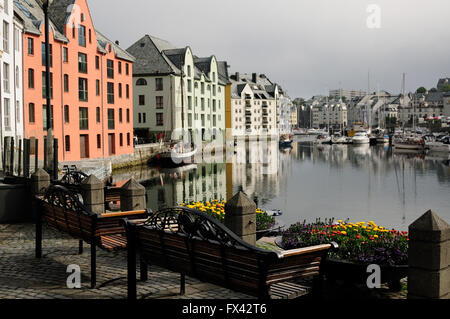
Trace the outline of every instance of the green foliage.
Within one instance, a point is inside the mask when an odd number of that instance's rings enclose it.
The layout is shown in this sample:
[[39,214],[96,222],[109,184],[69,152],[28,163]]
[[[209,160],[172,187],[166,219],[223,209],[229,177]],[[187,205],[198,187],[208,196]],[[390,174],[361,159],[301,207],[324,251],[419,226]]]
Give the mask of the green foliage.
[[450,92],[450,84],[445,84],[442,88],[441,90],[444,92]]
[[416,93],[420,93],[418,94],[422,93],[422,94],[427,92],[426,88],[422,87],[418,88],[416,91]]

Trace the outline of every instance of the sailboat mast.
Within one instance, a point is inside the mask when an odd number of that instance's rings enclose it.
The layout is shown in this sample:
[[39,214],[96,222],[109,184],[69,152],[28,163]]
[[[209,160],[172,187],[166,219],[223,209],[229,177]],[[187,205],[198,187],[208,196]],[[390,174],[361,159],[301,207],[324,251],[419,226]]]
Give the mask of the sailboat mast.
[[[182,132],[183,136],[185,135],[184,128],[184,88],[184,65],[182,56],[180,56],[181,74],[181,104],[182,112],[181,116],[182,126]],[[183,140],[184,142],[184,137]]]

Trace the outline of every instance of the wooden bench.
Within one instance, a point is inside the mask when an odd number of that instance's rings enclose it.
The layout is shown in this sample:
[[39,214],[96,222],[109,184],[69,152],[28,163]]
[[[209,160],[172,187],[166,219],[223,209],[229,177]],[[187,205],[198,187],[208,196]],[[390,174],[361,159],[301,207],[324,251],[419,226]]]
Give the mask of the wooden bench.
[[263,299],[282,299],[299,297],[309,292],[309,288],[292,282],[300,278],[311,276],[315,278],[315,283],[320,283],[321,275],[321,264],[325,259],[329,250],[337,248],[338,244],[334,243],[280,252],[276,252],[259,249],[243,241],[221,223],[201,212],[186,208],[179,207],[162,210],[152,214],[148,220],[143,223],[137,223],[131,220],[124,219],[128,243],[128,299],[136,299],[136,255],[140,256],[140,264],[141,280],[147,280],[147,265],[151,264],[160,266],[181,274],[180,289],[182,295],[185,291],[185,275]]
[[[65,187],[71,191],[75,193],[79,193],[81,183],[89,176],[83,172],[75,170],[70,170],[58,181],[54,182],[54,184],[60,185]],[[105,210],[117,210],[120,206],[121,188],[113,185],[111,186],[105,186],[104,190],[105,202]]]
[[42,223],[45,222],[51,227],[60,231],[66,233],[79,240],[79,254],[83,254],[83,241],[90,244],[91,256],[91,288],[95,287],[96,283],[96,246],[108,251],[113,251],[119,249],[126,249],[127,243],[125,229],[121,221],[124,217],[131,220],[146,219],[150,215],[148,210],[112,213],[96,214],[88,210],[81,202],[77,194],[73,193],[63,186],[57,185],[51,185],[46,191],[44,197],[36,196],[37,205],[36,240],[36,257],[41,259],[42,253]]

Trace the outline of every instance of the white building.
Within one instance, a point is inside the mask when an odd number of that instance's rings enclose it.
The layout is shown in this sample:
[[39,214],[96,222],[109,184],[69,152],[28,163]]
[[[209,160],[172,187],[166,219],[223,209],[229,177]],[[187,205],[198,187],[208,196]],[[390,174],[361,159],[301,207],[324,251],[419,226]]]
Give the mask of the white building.
[[[136,58],[133,69],[134,115],[134,123],[135,135],[155,141],[158,134],[162,134],[164,140],[171,140],[173,131],[183,129],[188,130],[191,134],[196,133],[205,140],[210,140],[214,134],[225,134],[225,90],[226,82],[219,72],[221,63],[226,65],[226,62],[218,62],[215,56],[200,58],[195,56],[190,47],[177,48],[165,40],[146,35],[126,50]],[[183,73],[184,82],[180,81]]]
[[263,134],[268,134],[272,136],[278,136],[279,124],[279,109],[278,107],[280,95],[278,85],[273,83],[263,74],[241,74],[237,72],[230,76],[231,86],[231,120],[232,134],[234,137],[245,136],[257,136]]
[[316,128],[334,127],[338,129],[346,127],[348,122],[347,117],[347,105],[341,101],[332,99],[327,101],[323,98],[317,102],[317,100],[311,105],[312,115],[312,126]]
[[366,92],[361,90],[351,90],[338,89],[334,90],[330,90],[329,93],[329,97],[335,99],[345,98],[345,101],[349,101],[355,98],[362,97],[366,95]]
[[0,2],[1,48],[0,53],[1,57],[0,66],[1,85],[0,114],[0,149],[2,149],[4,137],[14,137],[16,141],[16,146],[18,140],[23,138],[24,134],[23,111],[23,99],[22,54],[23,50],[22,45],[23,24],[20,18],[14,14],[14,9],[13,0],[1,0]]

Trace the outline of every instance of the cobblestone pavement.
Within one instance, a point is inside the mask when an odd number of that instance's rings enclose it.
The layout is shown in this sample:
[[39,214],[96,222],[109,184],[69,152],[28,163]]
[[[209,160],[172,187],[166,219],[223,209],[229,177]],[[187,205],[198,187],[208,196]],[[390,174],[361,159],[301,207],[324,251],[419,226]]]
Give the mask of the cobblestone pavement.
[[[34,240],[35,236],[34,225],[30,224],[19,224],[15,225],[0,225],[0,299],[125,299],[127,293],[126,276],[127,272],[126,257],[126,251],[110,253],[97,249],[97,288],[90,290],[90,257],[89,246],[85,244],[85,249],[83,255],[78,255],[78,241],[57,231],[44,227],[43,238],[43,257],[37,260],[34,256]],[[210,284],[204,283],[192,278],[186,277],[186,293],[183,297],[179,295],[179,274],[152,265],[149,269],[148,282],[138,282],[138,298],[147,299],[166,299],[175,298],[198,299],[252,299],[252,297]],[[390,293],[386,287],[374,293],[361,294],[359,287],[343,287],[336,284],[327,287],[325,297],[331,299],[337,296],[343,297],[384,298],[406,298],[406,290],[399,293]],[[82,273],[82,289],[70,289],[66,288],[67,272],[67,266],[72,264],[79,265]]]

